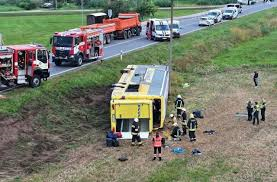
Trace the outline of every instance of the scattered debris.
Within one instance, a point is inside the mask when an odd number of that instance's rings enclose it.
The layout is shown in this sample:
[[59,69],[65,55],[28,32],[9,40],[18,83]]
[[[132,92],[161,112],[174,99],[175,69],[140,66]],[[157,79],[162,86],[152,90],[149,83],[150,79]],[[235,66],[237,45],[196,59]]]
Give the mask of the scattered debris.
[[197,109],[199,110],[195,110],[192,112],[195,118],[200,118],[200,119],[204,118],[203,114],[203,110]]
[[128,158],[126,154],[123,155],[118,158],[119,161],[123,162],[128,160]]
[[214,130],[205,130],[203,133],[210,135],[216,134],[214,133],[217,131]]
[[0,95],[0,99],[5,99],[7,98],[3,95]]
[[193,149],[192,151],[192,155],[194,156],[198,156],[203,154],[202,153],[199,149]]
[[183,88],[188,88],[190,86],[189,83],[184,83],[183,86]]
[[171,151],[175,154],[184,154],[185,153],[185,149],[181,147],[174,147]]

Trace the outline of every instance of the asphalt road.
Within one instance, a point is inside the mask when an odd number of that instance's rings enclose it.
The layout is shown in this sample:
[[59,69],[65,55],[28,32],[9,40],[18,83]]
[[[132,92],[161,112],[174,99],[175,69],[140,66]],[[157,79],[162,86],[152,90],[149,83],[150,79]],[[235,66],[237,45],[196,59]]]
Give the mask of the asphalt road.
[[[146,47],[156,44],[160,43],[149,40],[147,40],[145,34],[145,28],[144,26],[141,36],[132,38],[127,40],[115,40],[110,44],[105,46],[104,53],[105,53],[104,60],[108,60],[113,57],[121,55],[121,51],[123,51],[123,55],[136,50],[145,48]],[[198,14],[194,16],[182,17],[184,18],[180,19],[180,24],[182,28],[181,31],[181,35],[183,35],[203,29],[208,27],[199,27],[198,24],[199,14]],[[238,16],[240,17],[248,15],[267,9],[274,7],[277,7],[277,2],[276,2],[268,4],[269,3],[258,3],[254,5],[247,6],[243,6],[243,12]],[[68,65],[56,66],[55,65],[55,64],[51,62],[51,66],[50,73],[51,71],[51,76],[57,76],[67,72],[82,68],[90,64],[94,64],[91,62],[86,63],[80,67],[72,67]],[[223,23],[225,22],[224,20]]]

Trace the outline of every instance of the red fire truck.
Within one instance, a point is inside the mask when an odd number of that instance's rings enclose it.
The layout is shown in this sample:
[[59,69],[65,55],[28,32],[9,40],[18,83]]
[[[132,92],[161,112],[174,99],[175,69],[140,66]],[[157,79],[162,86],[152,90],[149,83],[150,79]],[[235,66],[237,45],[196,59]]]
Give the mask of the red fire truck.
[[104,56],[103,47],[103,30],[99,29],[94,29],[82,30],[79,28],[73,29],[63,32],[56,32],[50,41],[52,45],[52,55],[53,61],[58,67],[64,62],[69,62],[75,66],[81,66],[84,60],[96,60]]
[[4,46],[0,46],[0,75],[1,83],[6,85],[21,84],[25,84],[29,83],[30,87],[36,87],[40,86],[42,78],[45,81],[50,75],[49,70],[50,66],[48,52],[46,48],[40,45],[29,44],[27,45],[18,45]]

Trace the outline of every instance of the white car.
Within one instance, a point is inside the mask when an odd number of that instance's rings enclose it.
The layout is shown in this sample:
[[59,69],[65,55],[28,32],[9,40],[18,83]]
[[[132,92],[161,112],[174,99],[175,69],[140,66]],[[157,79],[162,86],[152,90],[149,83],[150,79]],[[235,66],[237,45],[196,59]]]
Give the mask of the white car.
[[238,9],[233,7],[229,7],[229,8],[224,9],[223,15],[223,19],[226,20],[230,20],[234,19],[238,17]]
[[227,3],[226,8],[232,7],[236,7],[237,8],[239,13],[242,13],[242,8],[241,4],[237,3],[235,4],[228,4]]
[[210,26],[215,24],[213,17],[207,16],[203,17],[201,17],[199,21],[199,26]]
[[239,0],[236,2],[242,5],[251,5],[256,3],[256,0]]
[[[173,24],[171,25],[172,24],[168,25],[171,27],[172,25],[173,37],[174,38],[180,38],[180,31],[181,27],[180,26],[180,22],[176,20],[173,20]],[[169,22],[170,24],[170,21]]]
[[221,22],[223,18],[222,11],[218,9],[214,9],[216,10],[211,10],[208,12],[208,16],[211,17],[213,17],[215,23]]

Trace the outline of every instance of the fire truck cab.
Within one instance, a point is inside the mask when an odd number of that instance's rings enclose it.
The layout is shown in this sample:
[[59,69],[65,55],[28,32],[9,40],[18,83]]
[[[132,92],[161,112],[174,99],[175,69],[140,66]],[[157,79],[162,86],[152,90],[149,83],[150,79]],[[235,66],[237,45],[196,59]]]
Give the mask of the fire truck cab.
[[40,45],[30,44],[26,45],[22,45],[0,46],[0,73],[1,83],[8,86],[14,84],[28,84],[32,87],[36,87],[40,86],[42,78],[45,81],[50,75],[49,71],[50,65],[49,60],[49,56],[48,52],[46,48]]
[[54,61],[56,66],[60,66],[64,62],[69,62],[75,66],[81,66],[84,60],[96,60],[101,57],[103,57],[103,31],[98,29],[90,29],[84,30],[77,28],[78,29],[73,29],[63,32],[58,32],[54,34],[54,36],[50,40],[52,47],[53,63]]

